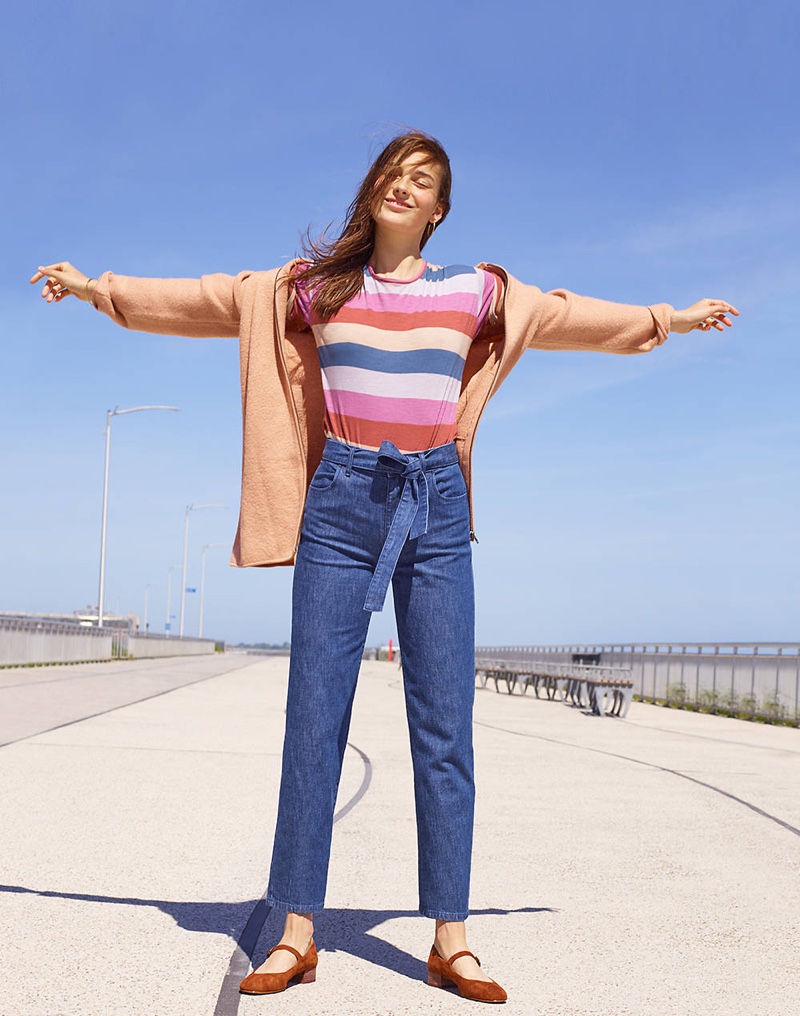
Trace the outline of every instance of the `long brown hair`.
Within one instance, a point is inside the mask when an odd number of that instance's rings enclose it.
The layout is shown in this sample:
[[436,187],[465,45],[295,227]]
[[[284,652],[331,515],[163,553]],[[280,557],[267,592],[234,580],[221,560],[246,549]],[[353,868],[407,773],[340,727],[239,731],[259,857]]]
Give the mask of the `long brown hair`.
[[324,320],[329,319],[350,299],[359,292],[363,284],[363,271],[374,248],[375,228],[373,208],[399,166],[412,154],[424,152],[441,171],[441,182],[438,200],[443,211],[437,223],[428,223],[419,242],[421,250],[450,211],[451,170],[448,157],[443,147],[435,138],[421,131],[406,131],[391,140],[372,163],[345,215],[344,222],[338,236],[328,240],[327,231],[315,242],[307,232],[304,243],[304,253],[309,261],[296,269],[295,279],[302,278],[305,287],[313,287],[312,311]]

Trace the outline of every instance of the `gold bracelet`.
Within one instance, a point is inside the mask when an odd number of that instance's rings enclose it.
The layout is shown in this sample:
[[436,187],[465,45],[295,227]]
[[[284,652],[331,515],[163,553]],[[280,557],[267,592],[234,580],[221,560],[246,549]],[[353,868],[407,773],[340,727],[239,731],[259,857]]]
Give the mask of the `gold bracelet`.
[[89,289],[90,283],[97,280],[91,278],[87,278],[85,286],[85,302],[92,303],[91,295]]

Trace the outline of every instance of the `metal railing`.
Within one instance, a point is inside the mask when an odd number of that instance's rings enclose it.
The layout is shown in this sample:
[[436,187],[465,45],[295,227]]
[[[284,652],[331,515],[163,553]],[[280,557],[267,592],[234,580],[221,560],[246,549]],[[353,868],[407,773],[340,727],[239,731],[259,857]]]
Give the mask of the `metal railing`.
[[541,646],[481,646],[476,648],[476,659],[483,660],[625,667],[630,669],[636,697],[644,701],[704,710],[732,716],[800,725],[800,643],[719,643],[580,644]]
[[0,617],[0,666],[37,666],[62,663],[100,662],[104,660],[213,653],[215,646],[214,639],[182,638],[166,638],[162,635],[131,632],[126,628],[104,627],[100,628],[67,621],[52,621],[42,618],[7,617]]
[[0,619],[0,666],[41,665],[62,662],[92,662],[112,658],[112,629],[100,629],[82,626],[78,623],[51,621],[43,619],[4,617]]

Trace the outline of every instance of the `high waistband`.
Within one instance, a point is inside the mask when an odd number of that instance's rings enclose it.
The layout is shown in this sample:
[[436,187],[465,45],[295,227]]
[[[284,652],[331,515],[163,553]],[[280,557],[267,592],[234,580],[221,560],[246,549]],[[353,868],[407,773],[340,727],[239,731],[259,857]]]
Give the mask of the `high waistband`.
[[392,473],[402,472],[385,460],[388,455],[393,463],[402,460],[418,460],[421,470],[431,469],[453,464],[459,462],[455,442],[452,442],[419,452],[401,453],[392,442],[384,441],[379,450],[366,449],[350,445],[335,438],[326,438],[322,459],[342,465],[373,471]]
[[400,452],[391,441],[383,441],[378,451],[360,448],[328,437],[323,453],[322,459],[344,466],[347,474],[354,469],[397,475],[403,482],[400,498],[368,589],[364,609],[371,612],[382,610],[389,585],[402,549],[407,539],[416,539],[427,533],[429,506],[428,480],[425,471],[458,463],[457,450],[453,442],[423,451],[405,454]]

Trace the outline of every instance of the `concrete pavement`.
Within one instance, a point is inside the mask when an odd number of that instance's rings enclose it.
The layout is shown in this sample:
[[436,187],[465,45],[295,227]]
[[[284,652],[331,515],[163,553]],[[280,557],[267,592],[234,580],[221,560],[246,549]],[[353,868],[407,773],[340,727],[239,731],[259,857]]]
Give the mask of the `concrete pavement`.
[[[4,948],[0,1016],[216,1016],[465,1013],[477,1005],[423,983],[433,924],[417,914],[415,834],[411,771],[399,671],[391,663],[364,663],[340,791],[326,909],[317,922],[318,981],[264,999],[237,995],[251,950],[257,963],[279,935],[282,918],[258,903],[266,885],[278,787],[287,659],[226,657],[90,665],[88,681],[74,666],[0,673],[0,742],[0,826],[0,926]],[[784,1016],[800,1012],[800,731],[634,704],[627,720],[595,717],[558,703],[485,691],[476,692],[475,729],[478,793],[469,941],[487,969],[510,993],[505,1012],[546,1016]]]

